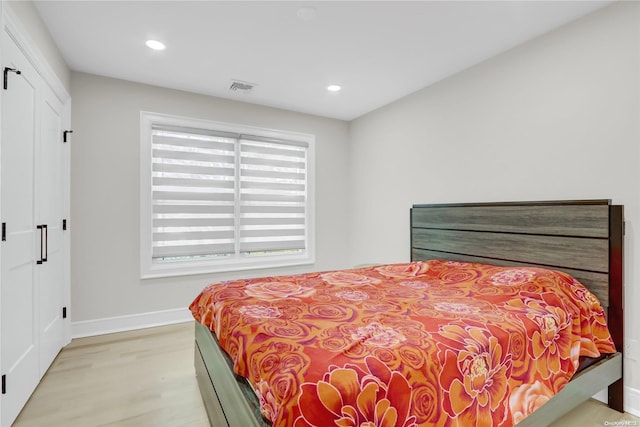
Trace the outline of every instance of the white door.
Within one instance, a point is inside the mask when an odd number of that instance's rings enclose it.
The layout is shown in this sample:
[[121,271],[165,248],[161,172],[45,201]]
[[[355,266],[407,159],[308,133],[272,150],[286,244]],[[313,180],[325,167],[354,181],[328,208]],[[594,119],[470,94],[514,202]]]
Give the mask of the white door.
[[9,71],[7,75],[8,90],[2,89],[1,123],[2,143],[0,154],[0,187],[1,203],[0,220],[6,228],[6,240],[0,242],[1,270],[0,286],[1,290],[1,373],[5,376],[6,393],[1,396],[1,426],[8,426],[15,418],[39,381],[38,327],[35,306],[37,302],[37,289],[35,284],[36,236],[34,181],[35,156],[37,87],[40,78],[10,38],[5,36],[2,43],[2,70],[6,67],[18,69],[22,74]]
[[[40,131],[36,154],[36,221],[41,227],[38,234],[42,234],[43,246],[43,261],[36,268],[36,283],[39,295],[39,316],[40,376],[44,374],[64,344],[64,337],[62,311],[64,303],[64,252],[62,223],[64,214],[64,182],[65,176],[63,172],[64,158],[62,135],[62,105],[48,87],[43,87],[39,105]],[[39,246],[36,256],[40,260]],[[37,242],[40,236],[36,236]]]

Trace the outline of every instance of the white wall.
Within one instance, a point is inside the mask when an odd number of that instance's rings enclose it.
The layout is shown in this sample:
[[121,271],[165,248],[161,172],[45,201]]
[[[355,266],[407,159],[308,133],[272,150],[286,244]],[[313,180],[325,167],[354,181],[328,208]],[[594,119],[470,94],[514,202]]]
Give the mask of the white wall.
[[[186,308],[205,285],[211,282],[236,277],[259,276],[348,267],[348,207],[347,122],[313,116],[92,75],[73,72],[71,82],[73,129],[71,156],[71,256],[72,322],[77,326],[85,324],[77,334],[91,333],[91,326],[84,323],[99,319]],[[139,273],[139,125],[140,110],[314,134],[316,139],[316,264],[297,268],[260,270],[245,272],[140,280]]]
[[[620,2],[571,24],[353,121],[350,126],[351,208],[351,243],[352,263],[409,260],[409,207],[415,203],[463,202],[608,198],[625,205],[626,223],[626,339],[640,339],[640,299],[640,270],[636,265],[640,247],[640,158],[638,148],[640,137],[640,2]],[[628,401],[640,415],[640,363],[625,358],[626,384],[635,390]]]

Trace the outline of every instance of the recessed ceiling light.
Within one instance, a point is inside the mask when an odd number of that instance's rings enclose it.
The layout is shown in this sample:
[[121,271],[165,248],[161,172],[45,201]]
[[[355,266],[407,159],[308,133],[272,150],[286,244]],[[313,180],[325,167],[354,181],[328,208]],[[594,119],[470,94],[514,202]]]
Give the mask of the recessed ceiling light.
[[338,85],[333,84],[328,86],[327,85],[327,90],[331,92],[339,92],[342,88],[342,87]]
[[165,50],[166,48],[166,46],[162,42],[155,40],[147,40],[146,43],[146,45],[150,48],[154,50]]
[[298,9],[297,14],[298,18],[303,21],[311,21],[315,19],[317,15],[317,12],[315,8],[311,7],[302,7]]

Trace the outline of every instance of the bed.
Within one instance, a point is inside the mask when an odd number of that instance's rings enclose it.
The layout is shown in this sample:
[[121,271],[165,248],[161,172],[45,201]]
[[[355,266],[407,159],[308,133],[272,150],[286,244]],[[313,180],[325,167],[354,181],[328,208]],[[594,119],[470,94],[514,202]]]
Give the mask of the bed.
[[[191,306],[192,311],[207,327],[196,321],[195,367],[201,393],[212,425],[235,427],[272,425],[263,415],[278,419],[277,425],[348,425],[368,411],[375,425],[455,425],[452,420],[467,425],[475,419],[477,425],[545,426],[602,389],[608,386],[610,407],[623,411],[622,348],[622,308],[623,208],[606,200],[583,201],[416,205],[411,210],[411,263],[369,267],[350,271],[317,273],[305,277],[321,284],[321,292],[304,283],[297,288],[297,301],[307,301],[301,305],[254,304],[241,307],[243,319],[254,319],[244,327],[259,332],[258,339],[236,334],[233,339],[221,337],[222,350],[213,331],[232,330],[239,320],[238,316],[215,323],[216,313],[223,310],[224,303],[205,305],[203,294],[208,289],[248,301],[252,296],[264,300],[283,290],[266,284],[286,280],[299,286],[301,278],[237,281],[208,286]],[[540,335],[521,335],[510,331],[508,349],[498,350],[493,336],[504,334],[489,324],[528,322],[511,320],[512,313],[529,314],[540,308],[540,298],[554,299],[553,292],[578,292],[590,305],[594,294],[604,308],[610,336],[601,333],[604,313],[596,301],[589,318],[577,322],[593,334],[592,340],[579,339],[586,349],[596,341],[601,351],[585,350],[592,358],[581,357],[579,367],[574,344],[570,357],[540,356],[535,369],[516,358],[516,348],[526,342],[541,343]],[[418,373],[403,370],[413,363],[425,372],[425,359],[438,358],[443,366],[465,366],[478,380],[490,370],[493,384],[504,384],[502,373],[509,371],[521,377],[539,376],[528,386],[496,387],[470,397],[462,391],[474,388],[474,383],[450,374],[435,373],[439,386],[418,382]],[[358,414],[343,410],[339,418],[328,420],[339,411],[322,411],[316,396],[324,396],[325,407],[351,399],[349,392],[332,379],[352,375],[385,395],[369,408],[358,404]],[[467,293],[494,294],[494,288],[469,288],[468,275],[510,281],[499,291],[521,284],[524,307],[506,297],[492,295],[479,302],[470,302]],[[284,374],[270,387],[259,380],[265,372],[278,373],[295,364],[307,370],[313,379],[292,380]],[[304,327],[305,322],[278,323],[278,319],[290,306],[295,312],[284,317],[299,319],[309,317],[309,311],[338,319],[338,323],[324,323],[318,327]],[[342,305],[345,299],[362,305],[375,287],[384,290],[366,310],[368,320]],[[436,314],[436,322],[425,332],[407,325],[413,312]],[[299,336],[308,336],[306,344],[332,348],[341,356],[326,360],[312,351],[291,348],[306,341]],[[244,357],[241,349],[259,342],[273,354],[293,356],[278,358],[278,370],[272,369],[266,350]],[[415,296],[426,283],[439,299],[449,292],[465,303],[439,303],[437,299]],[[280,328],[277,336],[298,336],[287,344],[277,342],[263,333],[266,328]],[[389,293],[408,297],[410,301],[383,306]],[[498,320],[476,316],[497,316],[493,309],[499,302],[507,306],[507,313]],[[472,353],[484,345],[492,356],[477,362]],[[283,410],[276,398],[288,393],[295,404]],[[436,401],[448,401],[439,413],[415,409],[426,409]],[[395,326],[389,314],[395,310],[408,316]],[[533,398],[527,408],[518,403],[541,390],[545,399]],[[378,344],[375,359],[364,354],[361,348]],[[252,378],[253,386],[232,372],[230,366]],[[424,334],[440,336],[438,344],[421,341]],[[399,279],[389,285],[381,282],[400,271]],[[430,349],[425,356],[412,353],[415,348]],[[575,285],[573,277],[590,290],[586,293]],[[565,376],[551,378],[551,371],[566,372]],[[417,273],[416,280],[407,280],[406,272]],[[344,278],[365,280],[355,286]],[[352,337],[358,345],[345,343],[343,337]],[[551,282],[561,290],[546,291]],[[406,395],[409,384],[410,399],[393,397]],[[456,342],[467,343],[465,348],[456,348]],[[509,397],[493,390],[507,390]],[[523,277],[535,283],[520,282]],[[407,347],[408,342],[423,344]],[[549,389],[558,393],[550,398]],[[338,388],[342,396],[333,396]]]

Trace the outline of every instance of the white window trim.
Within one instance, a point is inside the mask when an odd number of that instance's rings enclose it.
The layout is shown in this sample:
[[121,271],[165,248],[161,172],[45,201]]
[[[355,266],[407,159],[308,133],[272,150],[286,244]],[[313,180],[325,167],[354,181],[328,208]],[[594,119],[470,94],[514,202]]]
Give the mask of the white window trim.
[[[165,277],[268,268],[286,267],[300,265],[313,264],[315,260],[315,141],[314,135],[286,131],[176,116],[142,111],[140,116],[140,275],[142,279],[149,278]],[[291,255],[272,255],[201,261],[152,263],[152,199],[151,160],[152,154],[151,143],[152,139],[151,130],[153,125],[167,125],[253,135],[262,137],[304,142],[308,143],[307,172],[307,188],[306,237],[307,247],[303,253]]]

